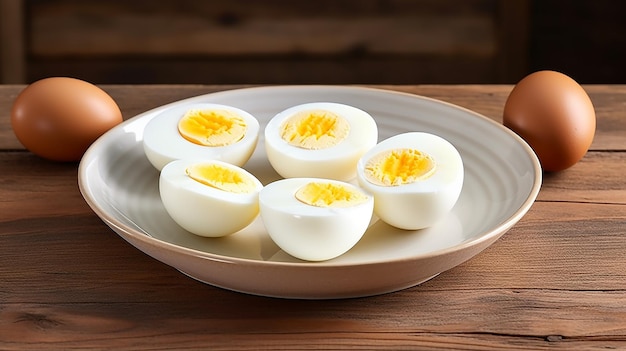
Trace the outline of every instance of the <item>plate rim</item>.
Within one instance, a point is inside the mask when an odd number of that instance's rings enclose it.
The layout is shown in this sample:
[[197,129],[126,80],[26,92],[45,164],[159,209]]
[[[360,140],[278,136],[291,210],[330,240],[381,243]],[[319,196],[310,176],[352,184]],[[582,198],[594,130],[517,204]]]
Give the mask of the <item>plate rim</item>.
[[[81,195],[97,216],[124,239],[128,241],[120,232],[144,243],[156,247],[199,258],[223,263],[243,265],[317,269],[323,269],[345,267],[356,267],[417,261],[425,259],[458,253],[490,240],[495,241],[512,227],[525,215],[535,202],[542,184],[542,172],[538,157],[528,143],[513,131],[494,120],[470,109],[442,100],[408,92],[391,90],[379,87],[356,85],[263,85],[264,86],[228,87],[223,90],[192,96],[155,107],[128,118],[98,138],[87,150],[79,162],[78,173],[78,184]],[[134,123],[147,116],[176,105],[193,102],[211,96],[258,90],[273,90],[275,89],[314,89],[352,91],[367,91],[376,93],[402,96],[425,101],[436,104],[442,104],[448,107],[459,110],[489,123],[494,127],[503,131],[511,137],[524,149],[532,164],[532,170],[534,174],[532,186],[528,195],[522,204],[517,208],[513,214],[492,228],[480,233],[475,237],[452,246],[423,253],[408,257],[390,258],[357,263],[327,261],[317,262],[297,262],[269,261],[223,255],[204,251],[182,246],[154,237],[143,231],[132,228],[120,223],[111,215],[99,207],[90,194],[90,188],[85,178],[86,171],[98,157],[98,147],[125,126]]]

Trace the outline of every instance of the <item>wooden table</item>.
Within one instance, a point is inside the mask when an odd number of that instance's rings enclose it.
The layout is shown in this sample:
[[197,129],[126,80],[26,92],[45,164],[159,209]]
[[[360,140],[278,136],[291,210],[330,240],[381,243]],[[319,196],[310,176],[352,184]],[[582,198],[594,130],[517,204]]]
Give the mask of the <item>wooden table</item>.
[[[595,105],[598,119],[596,137],[588,154],[576,166],[557,174],[546,174],[536,203],[522,220],[493,245],[469,261],[421,285],[395,293],[366,298],[323,301],[284,300],[245,295],[202,284],[149,257],[122,240],[91,211],[79,193],[77,182],[77,163],[53,163],[39,158],[24,150],[12,133],[9,120],[11,103],[24,86],[0,86],[0,349],[206,349],[330,349],[351,348],[374,349],[587,349],[626,348],[626,128],[626,86],[585,86]],[[387,86],[383,87],[427,96],[462,105],[499,121],[510,86]],[[126,119],[148,109],[183,98],[236,87],[230,86],[102,86],[120,105]]]

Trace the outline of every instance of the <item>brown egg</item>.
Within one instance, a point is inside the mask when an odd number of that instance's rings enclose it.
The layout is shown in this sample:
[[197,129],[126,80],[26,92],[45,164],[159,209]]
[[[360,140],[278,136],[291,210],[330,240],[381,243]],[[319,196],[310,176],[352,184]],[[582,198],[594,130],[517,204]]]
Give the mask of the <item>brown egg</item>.
[[42,157],[56,161],[77,161],[94,141],[105,132],[122,121],[122,114],[116,103],[106,92],[92,84],[78,79],[63,77],[53,77],[40,80],[29,85],[19,94],[14,102],[11,113],[11,121],[14,132],[20,142],[30,151]]
[[587,152],[593,140],[596,126],[596,119],[593,104],[585,91],[576,81],[564,74],[553,71],[538,71],[525,77],[514,87],[505,103],[503,118],[503,124],[515,132],[521,137],[533,148],[539,159],[543,169],[547,171],[560,171],[570,167],[578,162]]

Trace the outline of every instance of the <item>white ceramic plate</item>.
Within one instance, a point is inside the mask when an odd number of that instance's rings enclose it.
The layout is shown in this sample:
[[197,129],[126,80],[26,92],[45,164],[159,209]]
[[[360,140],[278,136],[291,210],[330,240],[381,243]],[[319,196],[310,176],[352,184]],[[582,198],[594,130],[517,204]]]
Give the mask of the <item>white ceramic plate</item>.
[[[443,102],[410,94],[360,87],[336,86],[276,86],[231,90],[189,98],[148,111],[128,120],[106,133],[93,144],[81,160],[78,177],[81,193],[97,215],[118,234],[140,250],[194,278],[212,285],[246,293],[277,297],[314,299],[356,297],[386,293],[417,285],[469,259],[490,245],[515,224],[531,207],[541,187],[541,171],[538,159],[529,146],[515,134],[496,122],[471,111]],[[465,181],[460,198],[450,214],[431,228],[418,231],[406,231],[395,229],[379,221],[373,222],[361,241],[347,253],[333,260],[322,262],[306,262],[295,259],[281,251],[269,238],[259,218],[247,228],[228,237],[215,239],[198,237],[183,230],[168,216],[160,200],[158,189],[158,173],[147,160],[142,147],[143,130],[148,121],[163,110],[179,105],[207,102],[231,105],[248,111],[259,119],[262,131],[269,119],[276,113],[293,105],[318,101],[338,102],[355,106],[369,112],[378,122],[380,140],[406,131],[426,131],[443,137],[455,145],[463,158],[465,169]],[[265,158],[262,135],[257,149],[245,167],[265,184],[279,178]]]

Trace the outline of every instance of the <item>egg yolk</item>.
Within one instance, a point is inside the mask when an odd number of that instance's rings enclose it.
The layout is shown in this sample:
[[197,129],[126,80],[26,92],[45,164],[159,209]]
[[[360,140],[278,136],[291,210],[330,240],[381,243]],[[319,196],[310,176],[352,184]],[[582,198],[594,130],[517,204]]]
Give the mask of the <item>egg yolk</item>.
[[233,193],[252,193],[255,189],[255,184],[250,177],[245,174],[220,165],[212,164],[204,164],[200,163],[189,166],[186,170],[186,174],[192,179],[198,182],[211,187]]
[[319,207],[329,207],[334,208],[355,206],[368,200],[368,196],[363,193],[344,186],[331,183],[315,182],[310,182],[298,189],[295,195],[296,199],[308,205]]
[[365,176],[368,181],[374,184],[382,186],[395,186],[412,183],[430,177],[435,171],[435,161],[431,156],[418,150],[408,149],[396,149],[383,152],[370,159],[365,166]]
[[328,148],[338,144],[346,138],[350,129],[349,123],[343,118],[329,111],[321,110],[311,110],[298,113],[286,120],[281,127],[281,138],[291,145],[306,149],[314,150]]
[[227,110],[190,110],[179,120],[178,127],[179,132],[186,140],[199,145],[216,147],[229,145],[235,143],[243,138],[247,129],[247,125],[244,119],[235,113]]

